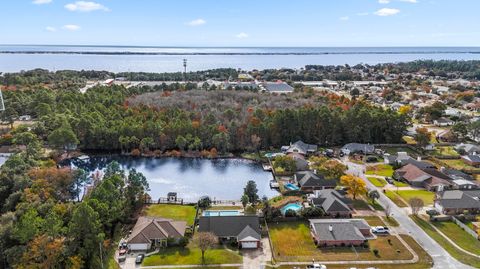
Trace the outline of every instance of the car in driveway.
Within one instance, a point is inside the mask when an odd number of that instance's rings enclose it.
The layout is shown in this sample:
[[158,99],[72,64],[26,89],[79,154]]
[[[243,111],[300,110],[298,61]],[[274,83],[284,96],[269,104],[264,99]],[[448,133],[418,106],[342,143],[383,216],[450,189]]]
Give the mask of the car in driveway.
[[320,264],[314,264],[310,265],[307,265],[306,269],[327,269],[326,265]]
[[375,226],[371,228],[372,233],[379,234],[389,234],[389,228],[384,226]]
[[137,256],[135,260],[136,265],[137,264],[141,264],[142,263],[145,256],[144,254],[141,254],[137,255]]

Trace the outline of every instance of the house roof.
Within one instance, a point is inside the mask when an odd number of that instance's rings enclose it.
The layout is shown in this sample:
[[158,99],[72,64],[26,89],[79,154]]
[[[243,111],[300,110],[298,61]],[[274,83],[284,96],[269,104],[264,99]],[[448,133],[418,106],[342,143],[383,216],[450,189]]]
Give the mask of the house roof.
[[266,90],[272,92],[293,92],[294,88],[284,82],[267,82],[263,84]]
[[344,151],[348,150],[351,153],[360,152],[369,153],[373,153],[375,148],[374,147],[374,146],[369,144],[353,143],[349,143],[345,145],[344,145],[341,150]]
[[451,180],[448,176],[437,170],[433,168],[428,168],[422,169],[418,167],[413,164],[408,164],[401,168],[396,170],[396,173],[400,175],[404,179],[410,182],[425,182],[428,180],[428,185],[439,185],[437,184],[449,185],[449,182],[446,180]]
[[318,175],[316,174],[311,171],[302,171],[295,173],[295,177],[300,187],[308,188],[315,187],[335,187],[336,185],[336,181],[334,180],[328,180],[323,177],[324,176]]
[[470,190],[466,191],[458,190],[448,190],[441,193],[440,198],[438,202],[442,207],[447,208],[472,209],[480,209],[480,190]]
[[295,153],[306,154],[309,152],[313,152],[317,151],[318,147],[317,145],[304,143],[303,141],[299,140],[289,146],[283,147],[288,149],[285,151],[288,153]]
[[455,146],[456,151],[461,150],[462,150],[468,153],[469,154],[471,154],[475,152],[479,152],[480,154],[480,147],[474,144],[466,144],[462,143]]
[[319,240],[326,241],[334,241],[357,240],[366,240],[365,236],[361,233],[360,229],[370,229],[370,227],[366,221],[362,219],[317,219],[313,220],[310,220],[311,227],[313,227],[313,232],[318,236]]
[[261,239],[261,235],[251,227],[248,224],[238,235],[237,237],[238,241],[250,241],[259,240]]
[[472,176],[465,173],[459,170],[453,169],[444,169],[443,172],[445,174],[451,178],[457,180],[459,179],[468,180],[470,181],[474,179],[473,178]]
[[186,227],[187,225],[185,221],[176,221],[169,219],[160,218],[144,217],[139,217],[129,237],[128,242],[129,244],[142,243],[150,243],[151,239],[156,239],[179,238],[184,236]]
[[480,163],[480,156],[478,155],[469,155],[465,156],[462,156],[462,158],[470,162],[476,163]]
[[335,190],[329,189],[324,190],[316,191],[317,197],[312,199],[312,204],[315,206],[320,207],[326,212],[350,212],[351,210],[347,203],[350,203],[351,201]]
[[237,237],[243,232],[249,236],[251,236],[251,232],[247,230],[244,232],[245,228],[248,226],[252,229],[257,233],[260,234],[261,231],[258,216],[220,216],[206,217],[202,216],[199,220],[199,232],[211,232],[220,237]]

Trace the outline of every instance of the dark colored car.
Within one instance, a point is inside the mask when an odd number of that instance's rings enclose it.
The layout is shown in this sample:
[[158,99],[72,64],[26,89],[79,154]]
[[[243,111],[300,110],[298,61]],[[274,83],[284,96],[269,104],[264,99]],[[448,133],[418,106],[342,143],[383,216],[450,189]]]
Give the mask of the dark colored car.
[[142,263],[144,258],[144,254],[139,254],[136,258],[135,262],[136,264],[140,264]]

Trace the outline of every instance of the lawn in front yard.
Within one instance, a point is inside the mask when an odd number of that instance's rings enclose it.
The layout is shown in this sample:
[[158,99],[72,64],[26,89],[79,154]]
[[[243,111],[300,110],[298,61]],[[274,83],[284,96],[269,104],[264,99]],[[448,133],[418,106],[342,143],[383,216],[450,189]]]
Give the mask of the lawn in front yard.
[[480,241],[476,239],[461,228],[455,223],[450,221],[444,222],[432,222],[433,225],[444,233],[446,236],[455,241],[455,243],[464,249],[475,254],[480,255]]
[[416,197],[422,199],[425,205],[429,205],[433,204],[433,202],[435,194],[432,192],[424,190],[398,190],[398,195],[408,202],[410,199]]
[[159,217],[177,220],[187,221],[187,225],[193,225],[195,217],[196,209],[194,206],[178,205],[159,204],[155,204],[147,207],[145,211],[144,215],[152,217]]
[[[433,239],[440,245],[456,259],[461,262],[465,264],[470,265],[474,267],[480,268],[480,259],[473,256],[467,254],[461,251],[456,248],[451,244],[443,237],[430,225],[428,221],[420,217],[416,216],[411,216],[412,220],[421,228]],[[458,244],[458,240],[454,241]]]
[[[202,264],[201,254],[201,250],[191,245],[184,248],[174,247],[163,249],[157,254],[152,255],[145,258],[141,266],[175,265],[193,265]],[[237,264],[242,263],[242,257],[237,250],[232,250],[225,248],[218,248],[214,249],[210,249],[205,252],[205,264]]]
[[395,183],[393,185],[397,187],[407,187],[410,185],[407,183],[403,182],[394,180],[393,182]]
[[[360,248],[353,249],[348,247],[342,248],[317,248],[310,234],[308,223],[304,222],[284,222],[282,223],[273,223],[269,224],[270,237],[273,247],[274,254],[279,261],[305,261],[310,262],[313,258],[317,261],[361,260],[407,260],[412,258],[412,255],[398,239],[396,236],[379,236],[377,239],[369,240],[370,249]],[[378,256],[373,255],[373,249],[380,251]]]
[[370,210],[370,208],[365,200],[358,198],[354,200],[352,200],[352,205],[355,210]]
[[367,177],[367,178],[374,186],[379,187],[384,187],[387,183],[384,179],[373,177]]
[[375,175],[387,177],[392,177],[394,172],[394,171],[392,166],[387,164],[377,164],[379,165],[367,166],[367,169],[366,174],[369,175]]
[[391,200],[398,206],[401,207],[405,207],[409,206],[394,192],[389,190],[388,189],[385,193],[386,196]]

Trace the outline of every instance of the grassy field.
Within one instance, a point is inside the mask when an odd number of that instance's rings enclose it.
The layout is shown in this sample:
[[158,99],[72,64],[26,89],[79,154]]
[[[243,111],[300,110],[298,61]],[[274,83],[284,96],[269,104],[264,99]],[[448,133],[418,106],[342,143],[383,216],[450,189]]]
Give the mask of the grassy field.
[[419,217],[415,216],[410,216],[417,224],[420,227],[433,239],[439,244],[456,259],[460,261],[465,264],[470,265],[474,267],[480,268],[480,259],[466,254],[456,248],[452,245],[435,230],[431,226],[427,221]]
[[433,150],[432,155],[437,156],[460,156],[457,151],[455,151],[454,147],[450,146],[439,146],[441,147],[436,147],[434,151]]
[[449,159],[445,160],[440,160],[448,166],[452,168],[460,170],[464,169],[473,170],[480,170],[480,168],[477,168],[464,163],[461,159]]
[[356,210],[370,210],[370,209],[366,201],[357,198],[356,200],[353,200],[353,208]]
[[399,187],[407,187],[410,185],[408,184],[407,183],[394,180],[394,186]]
[[402,200],[400,198],[395,192],[388,190],[384,194],[398,206],[401,207],[407,207],[408,205]]
[[407,144],[412,145],[416,145],[417,143],[413,137],[409,136],[403,136],[402,138]]
[[383,164],[377,164],[379,165],[367,166],[367,169],[366,174],[369,175],[375,175],[387,177],[392,177],[394,172],[393,168],[391,165]]
[[475,254],[480,255],[480,241],[474,238],[454,223],[449,221],[450,222],[432,222],[433,225],[444,233],[448,237],[455,240],[456,244],[462,248],[470,252]]
[[[142,266],[172,265],[193,265],[202,264],[201,253],[200,249],[191,246],[184,248],[169,248],[159,251],[161,252],[145,258]],[[242,263],[242,256],[239,255],[238,251],[229,250],[229,249],[220,248],[218,249],[213,249],[205,251],[205,264],[235,264]]]
[[155,204],[156,205],[151,205],[146,208],[145,213],[146,216],[157,217],[169,218],[170,219],[187,221],[187,225],[193,225],[196,211],[195,207],[191,206],[177,205]]
[[[282,261],[310,261],[314,259],[318,261],[358,260],[407,260],[412,258],[411,254],[397,238],[393,236],[382,236],[374,240],[369,240],[370,249],[356,248],[356,252],[351,248],[317,248],[314,243],[310,235],[310,230],[307,223],[303,222],[290,222],[286,223],[269,224],[270,236],[273,246],[273,250],[277,260]],[[377,249],[379,253],[378,257],[373,254],[373,249]]]
[[389,218],[385,217],[382,219],[388,224],[386,225],[394,227],[398,227],[400,226],[396,219],[394,217],[390,216]]
[[411,198],[416,197],[422,199],[425,205],[429,205],[433,204],[434,196],[435,194],[432,192],[424,190],[398,190],[398,195],[402,197],[404,200],[408,202]]
[[374,186],[379,187],[384,187],[387,183],[384,179],[372,177],[367,177],[367,178]]
[[376,216],[366,216],[361,218],[365,219],[370,226],[384,226],[385,224],[380,217]]

